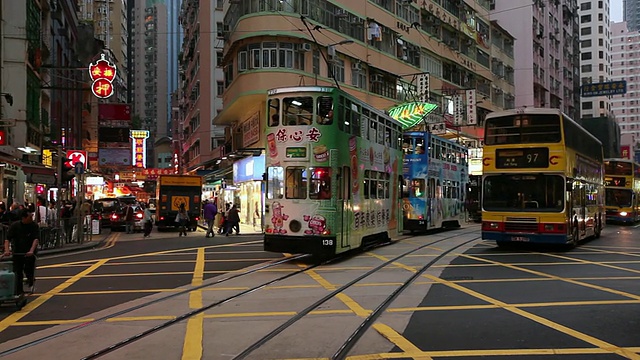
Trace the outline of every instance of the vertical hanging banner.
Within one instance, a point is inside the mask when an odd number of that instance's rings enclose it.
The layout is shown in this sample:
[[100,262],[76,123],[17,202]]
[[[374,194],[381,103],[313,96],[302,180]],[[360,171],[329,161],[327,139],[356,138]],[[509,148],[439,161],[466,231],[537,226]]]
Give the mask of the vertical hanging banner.
[[458,94],[454,94],[456,95],[453,95],[453,109],[454,121],[453,121],[455,126],[458,126],[462,125],[463,121],[463,100],[462,95]]
[[417,86],[418,98],[420,102],[429,102],[430,88],[430,81],[429,74],[420,74],[417,78],[417,82],[418,82]]
[[146,140],[149,136],[149,130],[130,130],[130,136],[132,140],[132,166],[136,168],[146,168]]
[[477,125],[477,119],[476,98],[476,89],[470,90],[465,90],[466,103],[466,107],[467,125]]

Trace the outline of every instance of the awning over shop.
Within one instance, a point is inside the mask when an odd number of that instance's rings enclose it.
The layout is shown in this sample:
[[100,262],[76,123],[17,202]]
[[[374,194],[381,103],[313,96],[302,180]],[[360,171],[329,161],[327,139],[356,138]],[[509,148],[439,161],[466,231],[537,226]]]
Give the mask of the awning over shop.
[[55,169],[37,165],[23,164],[22,169],[26,176],[26,182],[30,183],[39,184],[45,184],[51,186],[56,185]]

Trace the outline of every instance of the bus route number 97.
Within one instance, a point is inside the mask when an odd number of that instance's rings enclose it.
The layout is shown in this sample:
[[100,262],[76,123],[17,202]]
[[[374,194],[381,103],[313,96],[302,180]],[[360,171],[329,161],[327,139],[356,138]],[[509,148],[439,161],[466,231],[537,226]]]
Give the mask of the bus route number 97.
[[334,240],[332,239],[326,239],[322,240],[322,245],[325,246],[333,246],[334,242]]

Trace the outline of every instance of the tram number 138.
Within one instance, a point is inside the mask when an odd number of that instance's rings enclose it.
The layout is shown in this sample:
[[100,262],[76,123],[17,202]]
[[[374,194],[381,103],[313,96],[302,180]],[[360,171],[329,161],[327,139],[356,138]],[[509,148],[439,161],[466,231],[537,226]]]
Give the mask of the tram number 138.
[[322,240],[322,245],[325,246],[333,246],[334,242],[334,240],[332,239],[326,239]]

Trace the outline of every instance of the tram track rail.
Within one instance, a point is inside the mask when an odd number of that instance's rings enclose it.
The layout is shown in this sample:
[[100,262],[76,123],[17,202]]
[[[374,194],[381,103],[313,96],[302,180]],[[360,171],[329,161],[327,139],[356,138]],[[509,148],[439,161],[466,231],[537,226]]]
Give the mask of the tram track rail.
[[[303,274],[320,266],[339,261],[351,256],[350,251],[331,259],[309,265],[287,274],[252,287],[225,298],[192,310],[118,342],[105,347],[82,358],[82,360],[96,359],[136,342],[153,334],[210,309],[226,304],[247,294],[253,293],[277,282],[285,280],[299,274]],[[453,238],[472,233],[477,233],[476,229],[463,233],[459,233],[426,243],[397,256],[370,270],[366,273],[351,281],[330,294],[322,298],[286,322],[277,329],[249,347],[242,353],[237,355],[234,359],[242,359],[284,330],[301,318],[342,291],[370,275],[400,259],[423,249]],[[437,261],[459,247],[477,240],[480,237],[475,237],[440,255],[424,267],[420,273],[424,272]],[[367,247],[363,251],[392,244],[403,240],[398,240]],[[393,298],[379,311],[376,317],[380,315]],[[210,287],[216,284],[208,284],[197,287],[199,288]],[[192,288],[188,291],[196,290],[198,288]],[[362,334],[357,334],[353,337],[358,337]],[[347,343],[346,348],[351,349]]]
[[[241,272],[235,273],[216,280],[210,283],[195,286],[155,299],[133,306],[127,308],[105,316],[85,322],[64,330],[30,341],[26,343],[0,352],[0,357],[2,357],[19,352],[26,349],[49,341],[54,339],[105,321],[156,304],[166,301],[179,296],[188,294],[193,291],[217,285],[245,276],[249,275],[283,264],[293,261],[310,258],[310,255],[302,254],[297,254],[268,262]],[[321,264],[313,264],[314,268]]]

